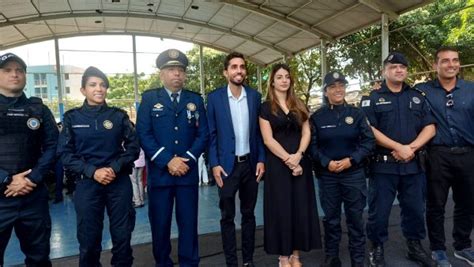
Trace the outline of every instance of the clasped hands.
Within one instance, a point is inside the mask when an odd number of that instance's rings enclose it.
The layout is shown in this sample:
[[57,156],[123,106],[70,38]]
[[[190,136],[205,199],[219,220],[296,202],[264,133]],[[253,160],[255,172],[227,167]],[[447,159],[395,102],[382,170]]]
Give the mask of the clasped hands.
[[415,156],[416,149],[413,146],[409,145],[401,145],[401,144],[395,148],[391,153],[392,156],[397,160],[403,162],[408,162],[412,160]]
[[181,157],[175,156],[173,159],[168,162],[168,165],[167,163],[169,173],[174,176],[182,176],[186,174],[189,170],[190,169],[187,163],[189,160],[189,159]]
[[346,169],[350,168],[352,165],[351,161],[349,157],[347,157],[340,160],[331,160],[328,165],[328,169],[330,172],[339,173]]
[[292,170],[292,175],[294,176],[298,176],[303,174],[303,170],[300,164],[299,164],[302,158],[302,154],[300,153],[296,153],[294,154],[290,154],[289,156],[284,162],[287,166],[289,168]]
[[31,173],[32,169],[30,169],[26,171],[12,176],[12,180],[10,184],[5,188],[7,188],[4,193],[6,197],[12,197],[23,196],[28,194],[32,192],[37,185],[30,180],[27,176],[27,175]]
[[103,185],[107,185],[114,181],[116,177],[116,175],[113,169],[109,167],[98,168],[94,173],[94,177],[93,175],[94,180]]

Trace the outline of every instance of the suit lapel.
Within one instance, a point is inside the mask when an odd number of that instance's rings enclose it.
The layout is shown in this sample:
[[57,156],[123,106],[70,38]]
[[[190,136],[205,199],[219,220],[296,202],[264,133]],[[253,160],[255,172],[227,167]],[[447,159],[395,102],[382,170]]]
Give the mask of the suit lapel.
[[255,116],[258,115],[254,113],[256,112],[254,109],[254,97],[252,93],[248,88],[244,87],[244,89],[246,92],[247,97],[247,101],[249,117],[249,136],[253,131],[254,123],[251,123],[255,120]]
[[181,89],[181,94],[178,105],[176,113],[178,113],[182,111],[186,106],[189,102],[189,93],[187,92],[183,89],[182,91]]
[[162,88],[158,90],[158,99],[160,103],[161,103],[167,108],[174,111],[173,104],[170,97],[164,88]]

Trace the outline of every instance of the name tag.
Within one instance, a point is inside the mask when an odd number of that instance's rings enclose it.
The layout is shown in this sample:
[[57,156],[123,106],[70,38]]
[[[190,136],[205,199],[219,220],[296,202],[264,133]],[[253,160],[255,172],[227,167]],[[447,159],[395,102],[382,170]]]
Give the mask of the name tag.
[[323,125],[325,126],[321,126],[321,129],[331,128],[335,128],[337,126],[335,125]]
[[89,128],[90,126],[91,125],[87,125],[83,124],[82,125],[80,124],[78,125],[73,125],[70,127],[75,128]]
[[385,105],[392,104],[392,102],[390,101],[386,101],[384,102],[377,102],[376,105]]

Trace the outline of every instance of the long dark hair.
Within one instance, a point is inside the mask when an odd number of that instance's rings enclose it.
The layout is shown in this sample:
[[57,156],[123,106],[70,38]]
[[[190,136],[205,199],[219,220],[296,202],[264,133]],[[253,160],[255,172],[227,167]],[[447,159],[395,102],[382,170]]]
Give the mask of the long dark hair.
[[288,71],[290,78],[290,86],[287,92],[286,99],[286,104],[290,112],[294,114],[300,126],[309,118],[309,113],[307,108],[303,102],[296,95],[294,91],[294,79],[291,73],[291,71],[288,65],[283,63],[276,63],[272,68],[268,82],[267,99],[270,102],[272,114],[276,115],[279,106],[278,101],[275,94],[274,81],[276,72],[281,69]]

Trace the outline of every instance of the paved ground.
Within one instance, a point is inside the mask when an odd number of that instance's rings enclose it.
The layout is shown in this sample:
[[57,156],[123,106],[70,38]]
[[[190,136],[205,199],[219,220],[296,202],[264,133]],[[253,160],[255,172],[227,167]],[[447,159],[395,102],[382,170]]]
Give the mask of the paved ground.
[[[394,206],[391,216],[389,230],[390,240],[385,246],[387,266],[394,267],[402,267],[419,266],[405,259],[404,253],[405,247],[405,242],[402,236],[399,224],[400,220],[399,215],[399,206]],[[211,233],[200,235],[199,240],[200,244],[201,266],[212,267],[225,266],[224,256],[222,250],[220,233]],[[263,250],[263,227],[258,227],[256,235],[256,249],[254,259],[256,266],[278,266],[277,256],[271,255],[267,255]],[[134,255],[135,259],[134,266],[154,266],[153,257],[151,251],[151,244],[134,245]],[[452,228],[452,202],[449,202],[447,209],[446,230],[447,234],[448,254],[454,267],[468,266],[467,264],[454,258],[452,248],[449,247],[452,242],[451,232]],[[322,251],[315,250],[307,253],[302,254],[301,260],[303,261],[305,267],[311,266],[319,266],[324,256]],[[344,266],[350,266],[350,262],[347,245],[347,236],[345,231],[341,246],[341,259]],[[52,266],[77,266],[77,256],[55,259]],[[109,250],[102,253],[102,262],[104,266],[109,266],[111,254]],[[173,259],[177,261],[176,251],[177,245],[177,240],[173,238]],[[425,248],[428,248],[426,239],[424,242]]]

